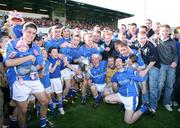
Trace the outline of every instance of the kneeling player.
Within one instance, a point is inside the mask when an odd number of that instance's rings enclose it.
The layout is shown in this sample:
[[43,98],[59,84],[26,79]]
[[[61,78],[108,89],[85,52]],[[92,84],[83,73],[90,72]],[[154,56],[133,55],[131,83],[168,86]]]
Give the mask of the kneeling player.
[[88,83],[89,84],[93,95],[95,100],[95,105],[94,103],[93,108],[97,108],[97,107],[99,104],[101,97],[104,92],[106,85],[106,72],[107,62],[105,61],[100,61],[100,55],[98,54],[93,54],[92,57],[92,66],[89,71],[89,76],[90,74],[89,78],[90,76]]
[[151,111],[148,104],[143,104],[140,109],[141,110],[135,111],[137,107],[139,98],[138,97],[138,90],[137,86],[138,86],[137,82],[139,81],[143,81],[144,80],[143,78],[138,76],[137,72],[135,71],[131,68],[124,68],[124,64],[120,58],[119,58],[117,59],[116,60],[116,66],[118,70],[114,75],[112,78],[111,82],[114,84],[118,84],[119,86],[119,88],[118,93],[110,95],[105,97],[105,102],[108,103],[114,104],[119,103],[123,103],[125,107],[125,112],[124,119],[126,123],[131,124],[135,122],[143,113],[149,110]]

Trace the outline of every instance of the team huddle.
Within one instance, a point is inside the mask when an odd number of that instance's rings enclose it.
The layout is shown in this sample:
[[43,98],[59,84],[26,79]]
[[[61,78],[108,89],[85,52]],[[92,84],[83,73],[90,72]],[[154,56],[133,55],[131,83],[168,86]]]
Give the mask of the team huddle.
[[[163,104],[168,111],[172,111],[171,104],[171,100],[175,78],[176,68],[178,63],[179,51],[179,47],[174,40],[170,38],[170,26],[157,24],[157,31],[153,30],[150,25],[142,26],[138,29],[135,23],[129,24],[128,31],[123,23],[122,25],[119,34],[115,35],[107,28],[102,32],[96,25],[93,30],[82,35],[77,27],[71,35],[70,29],[58,25],[50,27],[48,34],[43,36],[37,35],[37,28],[35,24],[31,22],[24,23],[23,19],[19,13],[15,11],[10,13],[9,20],[13,28],[10,35],[12,37],[6,41],[7,37],[6,34],[0,38],[6,43],[1,45],[3,51],[2,55],[4,67],[1,72],[3,80],[7,82],[9,87],[11,100],[10,103],[14,108],[10,117],[11,127],[15,127],[26,128],[26,114],[29,106],[36,106],[36,110],[40,119],[39,127],[49,127],[47,116],[47,110],[50,109],[50,114],[55,115],[57,109],[61,115],[64,115],[66,108],[62,105],[67,101],[73,101],[77,94],[81,94],[81,104],[86,105],[88,98],[92,96],[94,100],[93,108],[96,109],[103,103],[118,104],[123,104],[125,109],[124,120],[126,123],[131,124],[138,120],[140,116],[147,112],[155,114],[158,107],[158,102],[161,97],[162,90],[164,91],[163,96]],[[146,19],[147,24],[152,24],[152,20]],[[140,108],[137,107],[140,102]],[[180,33],[180,29],[176,30]]]

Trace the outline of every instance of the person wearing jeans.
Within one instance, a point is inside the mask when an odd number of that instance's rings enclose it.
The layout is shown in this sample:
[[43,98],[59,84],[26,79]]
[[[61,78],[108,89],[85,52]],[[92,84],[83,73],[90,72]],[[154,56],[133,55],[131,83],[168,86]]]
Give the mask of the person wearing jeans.
[[148,74],[149,82],[149,99],[150,105],[152,109],[152,110],[156,110],[154,111],[155,113],[158,105],[157,100],[158,102],[158,84],[159,72],[159,68],[158,68],[154,66],[149,70]]
[[[162,89],[163,91],[163,87],[164,87],[164,91],[163,102],[164,105],[170,105],[171,103],[171,98],[173,90],[173,86],[175,81],[175,68],[174,68],[169,65],[161,64],[160,72],[159,77],[159,84],[158,88],[159,92],[158,96],[160,100]],[[166,85],[164,84],[165,82],[166,84]],[[166,83],[165,81],[166,79]]]
[[172,111],[171,104],[171,99],[173,90],[173,86],[175,82],[175,73],[178,61],[178,59],[176,47],[176,42],[172,40],[169,36],[170,32],[170,26],[168,25],[162,25],[160,29],[160,39],[157,45],[157,49],[160,61],[161,66],[160,71],[159,79],[158,92],[159,99],[160,99],[161,93],[163,88],[164,88],[163,103],[165,107],[168,111]]
[[153,44],[147,40],[147,36],[145,32],[142,32],[138,34],[138,41],[140,45],[139,50],[140,53],[145,64],[146,64],[146,68],[145,69],[140,71],[139,73],[143,78],[146,74],[148,77],[148,84],[149,92],[148,90],[149,98],[149,102],[150,106],[153,111],[153,113],[155,113],[157,108],[158,92],[158,82],[159,70],[160,66],[158,62],[158,56],[157,51]]

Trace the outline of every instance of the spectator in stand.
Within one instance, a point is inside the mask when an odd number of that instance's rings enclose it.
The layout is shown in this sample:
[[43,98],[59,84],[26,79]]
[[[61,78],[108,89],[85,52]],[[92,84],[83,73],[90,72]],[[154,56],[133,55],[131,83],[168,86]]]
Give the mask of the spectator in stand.
[[34,18],[26,17],[24,18],[25,22],[31,22],[35,23],[38,27],[49,27],[55,25],[62,25],[59,21],[58,19],[53,20],[53,19],[45,17],[39,18]]

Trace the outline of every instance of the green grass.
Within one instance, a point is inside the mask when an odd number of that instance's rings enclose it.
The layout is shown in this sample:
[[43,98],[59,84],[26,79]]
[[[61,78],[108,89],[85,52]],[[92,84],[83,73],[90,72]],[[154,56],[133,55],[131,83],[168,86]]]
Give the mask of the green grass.
[[[69,104],[65,106],[65,112],[66,112],[64,116],[58,115],[57,117],[53,117],[49,116],[49,120],[53,122],[55,124],[55,128],[180,128],[180,114],[175,108],[173,112],[168,112],[160,103],[159,105],[157,113],[153,116],[144,115],[135,123],[131,125],[126,124],[123,119],[124,115],[124,113],[119,111],[119,106],[117,105],[111,105],[103,103],[101,103],[99,107],[96,109],[92,109],[93,100],[88,101],[88,102],[85,106],[81,105],[79,100],[73,104]],[[29,122],[28,120],[28,126],[32,128],[34,128],[38,127],[38,119],[34,114],[33,117]]]

